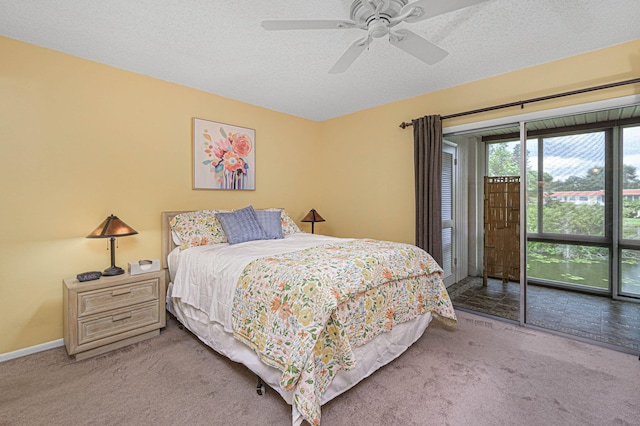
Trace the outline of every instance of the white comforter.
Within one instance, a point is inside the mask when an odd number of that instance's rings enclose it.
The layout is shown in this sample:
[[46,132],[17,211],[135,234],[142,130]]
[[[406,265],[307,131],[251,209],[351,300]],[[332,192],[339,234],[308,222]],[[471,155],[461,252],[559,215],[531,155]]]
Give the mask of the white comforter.
[[175,264],[175,273],[172,296],[208,314],[210,320],[220,323],[228,333],[232,333],[231,314],[235,288],[239,276],[247,264],[258,258],[286,253],[304,249],[345,239],[305,233],[297,233],[278,240],[263,240],[253,241],[232,245],[226,244],[219,244],[194,247],[181,251]]

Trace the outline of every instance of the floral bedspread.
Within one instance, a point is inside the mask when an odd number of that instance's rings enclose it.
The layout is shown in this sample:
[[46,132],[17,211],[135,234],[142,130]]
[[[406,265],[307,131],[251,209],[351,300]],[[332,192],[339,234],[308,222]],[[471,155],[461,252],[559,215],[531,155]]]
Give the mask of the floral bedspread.
[[285,389],[293,389],[293,401],[301,415],[312,425],[320,424],[320,402],[325,390],[341,368],[349,369],[355,365],[352,349],[365,343],[383,331],[391,330],[396,325],[430,311],[437,318],[451,325],[456,323],[455,313],[442,279],[442,270],[429,254],[412,245],[372,240],[351,240],[344,242],[324,245],[290,253],[257,259],[248,264],[240,276],[235,294],[232,318],[235,337],[254,349],[264,362],[283,371],[279,384]]

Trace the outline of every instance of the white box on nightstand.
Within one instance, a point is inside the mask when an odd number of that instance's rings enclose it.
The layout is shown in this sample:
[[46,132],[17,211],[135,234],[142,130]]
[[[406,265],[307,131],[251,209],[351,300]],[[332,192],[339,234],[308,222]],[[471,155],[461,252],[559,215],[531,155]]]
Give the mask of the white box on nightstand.
[[156,272],[160,270],[160,263],[159,259],[155,259],[151,260],[141,260],[137,262],[128,262],[129,268],[129,272],[131,276],[152,272]]

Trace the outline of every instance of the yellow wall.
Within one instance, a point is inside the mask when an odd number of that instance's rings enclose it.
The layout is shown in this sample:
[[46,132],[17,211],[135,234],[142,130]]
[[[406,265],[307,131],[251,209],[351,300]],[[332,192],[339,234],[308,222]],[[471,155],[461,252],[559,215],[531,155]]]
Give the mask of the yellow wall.
[[[446,114],[640,76],[640,40],[583,55],[471,83],[319,123],[301,119],[0,37],[0,160],[0,192],[3,202],[0,212],[0,299],[4,311],[0,328],[0,354],[62,338],[62,278],[87,270],[102,270],[110,263],[105,241],[83,238],[112,212],[138,231],[139,235],[120,239],[116,263],[124,268],[129,261],[160,256],[160,211],[205,208],[235,208],[247,205],[285,207],[297,221],[313,206],[328,220],[315,226],[318,232],[338,236],[370,237],[408,242],[414,242],[413,159],[412,131],[399,129],[398,123],[428,114]],[[257,188],[254,192],[192,191],[191,131],[193,116],[256,129]],[[640,93],[638,85],[528,106],[527,111]],[[445,122],[445,127],[521,112],[514,109]]]
[[[320,124],[158,80],[5,38],[0,38],[0,191],[2,201],[0,216],[0,297],[3,319],[0,323],[0,354],[62,338],[62,279],[82,271],[102,270],[110,264],[107,241],[83,238],[112,212],[138,231],[139,235],[119,239],[116,264],[126,269],[128,261],[160,257],[160,211],[206,208],[237,208],[252,204],[257,207],[285,207],[295,220],[301,219],[315,200],[310,190],[314,164],[305,159],[313,158],[318,146]],[[193,116],[256,129],[256,191],[192,191],[192,122]]]

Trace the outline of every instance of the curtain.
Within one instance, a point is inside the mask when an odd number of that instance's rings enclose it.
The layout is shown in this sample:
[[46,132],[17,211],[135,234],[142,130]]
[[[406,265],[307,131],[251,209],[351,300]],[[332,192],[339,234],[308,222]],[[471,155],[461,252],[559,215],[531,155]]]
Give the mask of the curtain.
[[441,117],[437,115],[431,115],[413,120],[414,144],[415,188],[416,214],[416,245],[431,254],[437,263],[442,265],[442,221],[441,208],[442,164],[442,130]]

